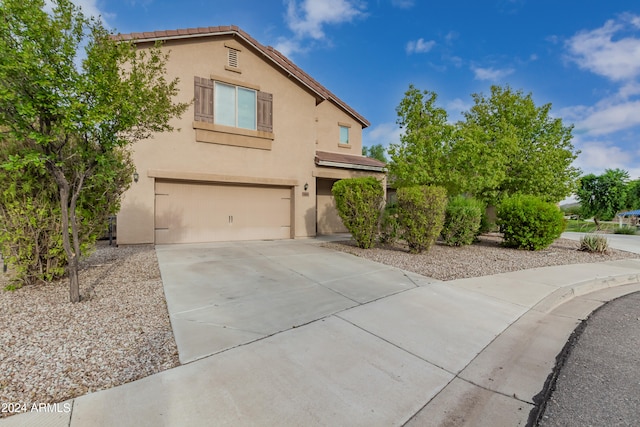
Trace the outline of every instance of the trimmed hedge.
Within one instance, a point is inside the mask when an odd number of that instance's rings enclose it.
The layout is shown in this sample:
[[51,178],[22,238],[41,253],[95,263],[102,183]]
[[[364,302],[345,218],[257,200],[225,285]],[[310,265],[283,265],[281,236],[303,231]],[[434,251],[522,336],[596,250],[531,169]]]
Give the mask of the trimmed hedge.
[[447,205],[445,213],[445,220],[441,235],[445,243],[450,246],[457,246],[470,245],[479,233],[485,207],[483,203],[475,199],[460,195],[451,199]]
[[445,188],[436,186],[415,186],[397,189],[398,205],[398,222],[402,231],[402,237],[407,243],[411,253],[419,253],[429,249],[435,242],[441,231],[444,223],[447,200],[447,193]]
[[504,199],[498,207],[497,213],[500,230],[504,235],[504,242],[505,246],[531,250],[540,250],[546,248],[564,232],[565,223],[562,212],[555,204],[549,203],[538,197],[529,195],[514,195]]
[[349,231],[359,247],[367,249],[374,246],[378,232],[382,206],[384,199],[384,191],[381,182],[372,177],[344,179],[336,182],[332,188],[332,193],[335,199],[338,212],[345,226]]

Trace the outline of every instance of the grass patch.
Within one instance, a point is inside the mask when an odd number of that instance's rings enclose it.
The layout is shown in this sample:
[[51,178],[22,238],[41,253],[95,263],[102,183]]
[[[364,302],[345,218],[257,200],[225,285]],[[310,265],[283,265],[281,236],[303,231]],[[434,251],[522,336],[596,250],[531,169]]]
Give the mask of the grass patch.
[[614,232],[617,226],[611,222],[600,222],[600,230],[597,230],[595,223],[581,220],[567,220],[566,225],[565,231],[569,232],[573,232],[592,233],[597,231],[604,232]]
[[633,235],[637,234],[636,231],[636,227],[634,226],[626,226],[624,227],[617,227],[614,229],[614,233],[617,234],[629,235]]

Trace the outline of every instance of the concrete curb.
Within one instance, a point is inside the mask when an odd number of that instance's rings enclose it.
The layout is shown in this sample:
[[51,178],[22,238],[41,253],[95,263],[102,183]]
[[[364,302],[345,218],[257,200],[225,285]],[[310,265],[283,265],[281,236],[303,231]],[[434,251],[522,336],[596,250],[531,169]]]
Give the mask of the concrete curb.
[[549,313],[559,306],[577,297],[585,295],[604,289],[636,283],[640,282],[640,273],[634,274],[626,274],[597,278],[580,282],[559,288],[543,299],[531,309],[543,313]]

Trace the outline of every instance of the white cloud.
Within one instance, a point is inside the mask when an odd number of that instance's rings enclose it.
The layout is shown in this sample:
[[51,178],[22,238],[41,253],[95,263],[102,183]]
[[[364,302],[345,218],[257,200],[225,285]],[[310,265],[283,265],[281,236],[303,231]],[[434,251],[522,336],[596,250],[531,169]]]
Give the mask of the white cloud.
[[367,146],[378,144],[388,147],[392,143],[399,143],[402,131],[396,123],[386,122],[387,123],[382,123],[374,127],[363,130],[363,137],[364,145]]
[[588,132],[591,135],[604,135],[635,127],[640,125],[640,100],[637,101],[631,101],[612,104],[605,102],[598,103],[595,107],[586,109],[587,114],[581,121],[576,122],[576,130]]
[[580,32],[576,34],[565,43],[568,50],[570,59],[581,68],[603,76],[615,81],[634,79],[640,75],[640,39],[634,34],[629,33],[640,28],[640,17],[632,14],[622,14],[615,20],[609,20],[601,27],[594,30]]
[[455,40],[459,38],[459,33],[458,33],[454,31],[449,31],[445,36],[445,41],[449,44],[453,42]]
[[408,9],[413,7],[415,5],[415,1],[413,0],[392,0],[391,2],[392,6],[404,9]]
[[630,151],[626,151],[620,147],[606,141],[590,141],[582,143],[578,142],[574,145],[582,151],[574,163],[574,165],[580,168],[584,174],[592,173],[598,175],[602,174],[607,169],[614,169],[619,168],[628,171],[631,179],[636,179],[640,177],[640,167],[638,162],[640,156],[636,153]]
[[501,69],[495,69],[492,67],[485,68],[479,67],[473,67],[471,68],[475,75],[475,79],[478,80],[498,81],[512,74],[515,70],[511,68]]
[[296,53],[304,53],[309,49],[302,47],[299,41],[292,39],[283,38],[279,38],[277,42],[274,47],[280,52],[287,57],[289,57]]
[[451,101],[450,101],[445,105],[445,109],[446,109],[449,115],[449,122],[455,122],[463,119],[462,113],[470,110],[473,105],[472,103],[463,100],[459,98],[457,98]]
[[102,11],[101,11],[97,4],[97,0],[73,0],[73,3],[80,7],[81,7],[82,11],[85,15],[90,16],[97,17],[102,16],[103,18],[110,15]]
[[413,41],[409,41],[406,46],[406,50],[407,54],[420,53],[426,53],[430,51],[436,44],[434,40],[426,41],[422,38],[417,39],[419,40]]
[[[115,17],[115,14],[102,11],[98,6],[98,0],[71,0],[72,3],[80,7],[83,14],[88,17],[93,17],[97,18],[100,17],[104,25],[108,28],[110,27],[106,19]],[[48,12],[53,12],[54,4],[52,0],[45,0],[45,5],[44,9]]]
[[298,38],[310,38],[318,40],[325,38],[324,26],[350,22],[365,15],[363,4],[356,0],[303,0],[299,3],[295,0],[286,0],[287,9],[286,20],[288,26]]

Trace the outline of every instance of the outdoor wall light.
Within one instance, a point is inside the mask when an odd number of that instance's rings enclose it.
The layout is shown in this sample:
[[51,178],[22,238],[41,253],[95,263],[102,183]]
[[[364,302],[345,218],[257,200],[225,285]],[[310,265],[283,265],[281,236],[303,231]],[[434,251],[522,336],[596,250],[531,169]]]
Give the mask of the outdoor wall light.
[[134,182],[136,182],[136,184],[139,180],[139,175],[137,171],[135,171],[133,175]]
[[305,183],[304,186],[304,191],[307,191],[308,189],[308,183]]

